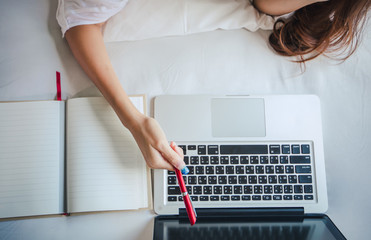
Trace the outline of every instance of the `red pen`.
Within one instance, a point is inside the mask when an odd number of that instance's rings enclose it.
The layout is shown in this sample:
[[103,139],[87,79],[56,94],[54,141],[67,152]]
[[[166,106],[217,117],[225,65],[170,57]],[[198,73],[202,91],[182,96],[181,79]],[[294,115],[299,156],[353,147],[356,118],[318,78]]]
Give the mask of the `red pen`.
[[[183,177],[181,171],[175,168],[175,171],[180,189],[182,194],[183,199],[191,226],[192,226],[195,224],[197,215],[192,203],[192,202],[186,188]],[[172,141],[170,145],[175,152],[175,145]]]

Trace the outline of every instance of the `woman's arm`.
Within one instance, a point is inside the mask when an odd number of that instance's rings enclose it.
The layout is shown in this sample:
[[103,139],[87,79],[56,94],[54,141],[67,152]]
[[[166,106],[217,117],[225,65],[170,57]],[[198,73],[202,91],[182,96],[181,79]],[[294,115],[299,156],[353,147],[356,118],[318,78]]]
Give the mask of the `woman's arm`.
[[92,25],[84,25],[73,27],[66,32],[65,36],[75,57],[88,76],[98,88],[109,103],[113,108],[120,119],[124,126],[128,128],[134,137],[149,167],[154,168],[163,168],[173,170],[173,166],[181,170],[185,167],[183,157],[178,155],[171,149],[163,132],[157,122],[153,118],[147,117],[139,112],[131,102],[121,85],[111,63],[104,44],[101,29],[101,24],[94,24]]
[[303,7],[314,3],[319,2],[328,1],[326,0],[254,0],[253,3],[256,8],[260,11],[267,14],[275,16],[286,14],[294,11]]

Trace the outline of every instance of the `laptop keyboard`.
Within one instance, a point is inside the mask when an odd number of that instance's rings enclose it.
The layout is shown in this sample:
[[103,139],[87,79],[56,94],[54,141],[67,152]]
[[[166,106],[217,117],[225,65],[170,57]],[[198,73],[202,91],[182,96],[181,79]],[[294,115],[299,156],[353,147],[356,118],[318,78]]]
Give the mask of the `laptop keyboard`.
[[[314,186],[314,175],[312,147],[310,142],[306,143],[305,143],[263,144],[240,145],[214,144],[178,145],[183,149],[185,162],[190,171],[188,175],[183,176],[189,194],[194,202],[262,201],[307,201],[314,200],[315,195]],[[183,201],[174,171],[167,171],[167,198],[168,202],[176,202]]]

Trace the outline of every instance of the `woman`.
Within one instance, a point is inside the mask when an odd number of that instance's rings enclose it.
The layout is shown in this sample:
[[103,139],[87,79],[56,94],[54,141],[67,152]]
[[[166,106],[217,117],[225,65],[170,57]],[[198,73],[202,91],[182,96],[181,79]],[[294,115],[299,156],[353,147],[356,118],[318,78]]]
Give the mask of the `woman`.
[[[322,54],[330,53],[336,50],[349,48],[351,50],[346,57],[353,53],[358,42],[360,29],[365,20],[370,4],[369,0],[338,0],[334,1],[312,0],[255,0],[254,5],[259,11],[272,15],[281,15],[295,11],[287,21],[277,21],[269,40],[270,44],[277,53],[286,56],[299,56],[299,62],[304,62]],[[121,85],[110,62],[103,40],[101,29],[103,23],[99,22],[95,24],[79,25],[67,29],[65,36],[75,57],[85,72],[98,88],[113,108],[124,126],[128,128],[134,137],[149,167],[154,168],[173,170],[177,168],[186,174],[188,170],[185,165],[180,147],[175,151],[170,147],[162,129],[155,120],[142,114],[134,107]],[[119,3],[115,1],[121,8],[125,5],[126,1]]]

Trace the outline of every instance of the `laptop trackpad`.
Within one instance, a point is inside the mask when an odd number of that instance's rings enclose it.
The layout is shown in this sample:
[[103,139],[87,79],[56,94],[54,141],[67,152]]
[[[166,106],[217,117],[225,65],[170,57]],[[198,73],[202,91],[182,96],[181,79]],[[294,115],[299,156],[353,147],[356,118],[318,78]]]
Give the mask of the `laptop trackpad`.
[[264,98],[213,98],[211,101],[211,113],[212,131],[213,137],[266,137],[265,116]]

